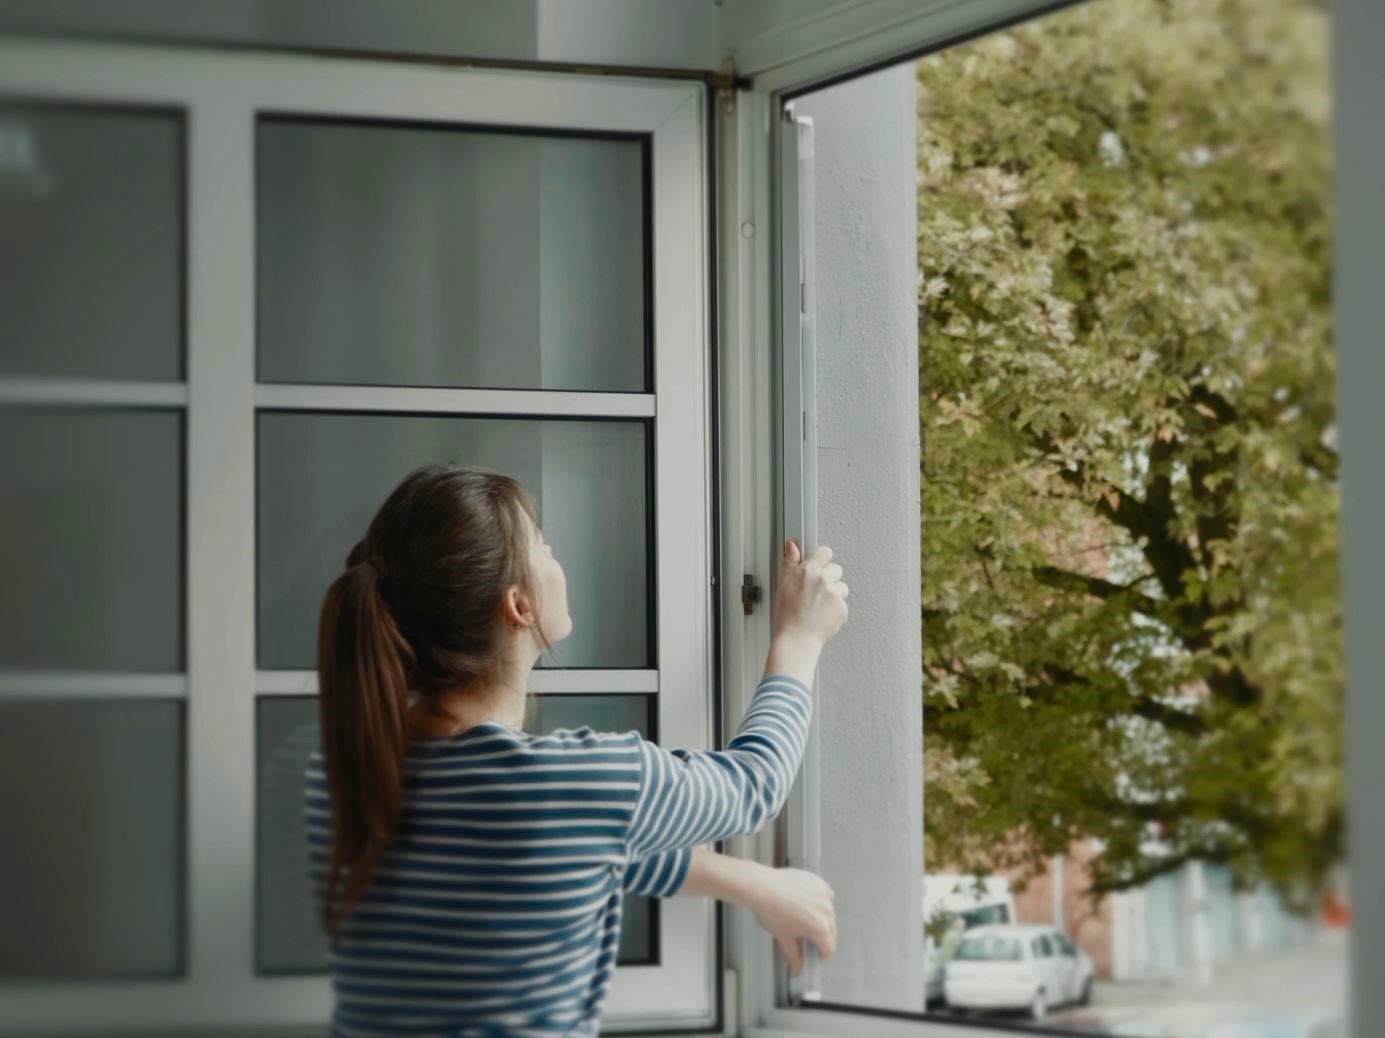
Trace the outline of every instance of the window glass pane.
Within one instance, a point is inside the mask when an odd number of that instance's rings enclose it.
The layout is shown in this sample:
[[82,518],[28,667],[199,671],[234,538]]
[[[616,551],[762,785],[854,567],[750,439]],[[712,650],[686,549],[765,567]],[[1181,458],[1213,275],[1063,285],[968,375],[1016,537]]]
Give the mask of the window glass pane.
[[262,381],[640,391],[646,388],[646,278],[644,146],[640,141],[470,131],[449,128],[277,119],[263,119],[258,128],[259,377]]
[[181,377],[183,223],[182,174],[183,120],[174,113],[11,103],[0,100],[0,374],[169,381]]
[[[257,699],[257,968],[261,973],[314,972],[325,970],[325,942],[320,929],[315,891],[310,877],[302,811],[303,768],[309,754],[320,745],[316,697],[263,697]],[[650,697],[622,695],[546,695],[532,697],[528,730],[535,732],[588,725],[600,731],[651,731]],[[618,958],[622,964],[651,962],[655,945],[656,908],[647,897],[625,898]]]
[[430,462],[479,464],[516,477],[536,500],[546,535],[566,573],[573,633],[541,661],[567,667],[642,667],[650,664],[646,452],[646,425],[639,421],[570,421],[265,412],[258,418],[258,661],[262,669],[310,669],[315,667],[315,646],[322,596],[385,497],[410,470]]
[[306,759],[320,744],[317,697],[296,697],[262,696],[256,702],[257,807],[256,822],[257,896],[256,929],[257,970],[262,973],[315,972],[325,971],[326,944],[321,927],[316,893],[311,877],[304,823],[303,782]]
[[1020,961],[1023,957],[1022,947],[1016,938],[989,935],[964,938],[958,945],[955,958],[960,961]]
[[548,694],[531,696],[530,721],[526,723],[526,730],[539,734],[556,730],[589,727],[598,732],[621,733],[636,730],[647,738],[652,738],[651,697],[642,694],[599,695],[572,694]]
[[86,409],[0,408],[0,493],[0,568],[7,585],[0,597],[0,667],[153,671],[180,671],[183,657],[182,418],[178,412]]
[[0,864],[0,976],[12,978],[108,978],[175,975],[182,969],[183,772],[182,703],[170,701],[10,701],[0,704],[0,788],[6,845]]

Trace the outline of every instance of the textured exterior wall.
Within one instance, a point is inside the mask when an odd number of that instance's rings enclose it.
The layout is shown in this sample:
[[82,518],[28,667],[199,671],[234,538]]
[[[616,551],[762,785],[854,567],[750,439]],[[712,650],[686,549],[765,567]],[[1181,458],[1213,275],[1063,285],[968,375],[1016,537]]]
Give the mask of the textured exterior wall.
[[916,313],[915,89],[911,64],[846,83],[795,103],[815,123],[818,541],[834,547],[852,589],[850,621],[826,652],[819,677],[822,872],[836,889],[840,935],[837,955],[822,971],[822,996],[828,1000],[916,1010],[921,1007],[922,755],[919,444]]

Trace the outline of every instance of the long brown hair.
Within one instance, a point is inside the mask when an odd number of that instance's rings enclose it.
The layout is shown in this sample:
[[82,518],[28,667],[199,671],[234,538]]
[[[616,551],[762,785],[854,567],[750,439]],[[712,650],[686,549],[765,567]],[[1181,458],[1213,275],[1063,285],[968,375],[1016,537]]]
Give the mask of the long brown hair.
[[538,528],[538,514],[531,497],[515,479],[482,468],[434,465],[415,470],[386,498],[363,539],[350,550],[344,571],[329,587],[322,607],[318,644],[320,726],[331,804],[330,852],[322,894],[323,919],[328,932],[334,935],[369,886],[381,858],[397,834],[403,810],[407,712],[411,692],[425,700],[493,675],[498,665],[502,594],[513,584],[529,589],[529,546],[525,517]]

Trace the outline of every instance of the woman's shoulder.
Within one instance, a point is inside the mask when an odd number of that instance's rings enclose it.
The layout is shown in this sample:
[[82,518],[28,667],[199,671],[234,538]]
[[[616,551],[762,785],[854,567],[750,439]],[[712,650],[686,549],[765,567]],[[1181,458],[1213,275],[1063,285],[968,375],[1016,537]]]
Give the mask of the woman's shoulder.
[[557,728],[546,733],[526,735],[529,747],[538,752],[565,752],[577,754],[604,753],[633,755],[638,752],[642,737],[638,731],[616,732],[599,732],[588,726],[574,728]]
[[616,756],[634,758],[638,753],[642,738],[639,732],[601,732],[588,726],[555,729],[545,732],[529,732],[496,722],[487,722],[458,735],[441,738],[413,738],[409,740],[408,755],[410,762],[446,761],[455,764],[471,763],[497,765],[531,757],[540,763],[553,761],[554,755],[585,759]]

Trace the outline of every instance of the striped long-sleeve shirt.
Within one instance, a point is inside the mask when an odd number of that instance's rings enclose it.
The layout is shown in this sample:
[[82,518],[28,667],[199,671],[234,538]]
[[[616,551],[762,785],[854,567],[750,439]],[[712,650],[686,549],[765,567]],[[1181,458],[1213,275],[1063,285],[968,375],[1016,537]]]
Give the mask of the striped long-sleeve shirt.
[[[665,750],[633,733],[599,735],[586,727],[537,736],[491,721],[456,736],[414,740],[405,765],[405,803],[401,828],[369,888],[332,943],[328,965],[335,991],[334,1034],[349,1038],[404,1035],[445,1035],[455,1038],[594,1036],[615,966],[623,893],[669,896],[683,884],[693,847],[759,829],[781,809],[801,760],[812,708],[808,688],[788,676],[768,676],[760,683],[738,732],[723,752]],[[304,807],[313,867],[320,884],[328,845],[329,796],[321,754],[313,754],[307,765]]]

